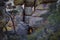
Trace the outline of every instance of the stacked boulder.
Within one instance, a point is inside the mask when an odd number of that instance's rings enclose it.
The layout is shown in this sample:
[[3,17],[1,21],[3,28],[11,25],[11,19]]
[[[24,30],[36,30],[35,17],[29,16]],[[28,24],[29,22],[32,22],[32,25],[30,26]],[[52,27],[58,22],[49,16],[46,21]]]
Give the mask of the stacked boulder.
[[[43,17],[39,17],[43,14],[46,14],[49,10],[48,11],[49,4],[42,4],[37,6],[35,11],[34,12],[32,7],[26,7],[25,12],[25,21],[28,25],[29,23],[29,26],[34,27],[40,27],[41,26],[41,22],[42,24],[44,19]],[[39,7],[40,7],[40,8],[39,9]]]

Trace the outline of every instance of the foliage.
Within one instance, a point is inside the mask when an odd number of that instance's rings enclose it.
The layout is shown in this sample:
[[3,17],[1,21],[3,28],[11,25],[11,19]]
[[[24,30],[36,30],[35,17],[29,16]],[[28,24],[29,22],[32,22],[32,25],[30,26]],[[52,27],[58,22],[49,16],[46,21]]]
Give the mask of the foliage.
[[0,10],[0,21],[4,18],[3,15],[2,10]]
[[58,31],[51,35],[49,39],[50,40],[60,40],[60,31],[58,29]]
[[16,15],[18,11],[17,10],[13,10],[12,13],[14,15]]
[[[60,9],[60,5],[58,6],[58,10],[52,10],[52,14],[48,17],[49,24],[51,24],[55,29],[55,26],[57,31],[53,32],[55,33],[51,35],[50,36],[49,40],[60,40],[60,25],[59,27],[60,23],[60,11],[59,13]],[[57,9],[57,8],[56,7],[56,9]]]
[[56,25],[54,24],[59,24],[60,22],[60,13],[59,12],[55,12],[55,13],[50,15],[48,18],[48,20],[51,22],[49,23]]
[[9,40],[20,40],[20,35],[10,35],[8,39]]
[[36,31],[32,34],[28,35],[27,39],[28,37],[28,40],[37,40],[38,35],[41,33],[42,29],[38,28],[40,29],[34,30]]
[[[48,40],[60,40],[60,26],[59,25],[60,25],[60,6],[58,6],[58,11],[57,11],[56,3],[55,4],[52,4],[50,5],[50,11],[49,12],[50,14],[49,15],[45,15],[45,14],[43,15],[44,17],[47,18],[48,21],[49,21],[50,26],[53,26],[53,28],[55,28],[56,30],[55,32],[53,31],[53,33],[49,32],[50,35],[47,34],[47,35],[45,35],[45,37],[42,37],[39,39],[38,40],[47,40],[48,39]],[[41,32],[42,30],[39,30],[35,34],[33,34],[28,37],[28,40],[32,40],[33,39],[33,40],[37,40],[37,39],[34,38],[37,38],[38,34],[42,33],[42,36],[44,32],[43,33]],[[49,28],[48,30],[51,30],[52,28]],[[46,28],[48,28],[48,26],[46,25],[47,26]],[[52,7],[53,6],[53,7]],[[55,27],[56,27],[56,28]],[[38,32],[39,31],[39,32]]]

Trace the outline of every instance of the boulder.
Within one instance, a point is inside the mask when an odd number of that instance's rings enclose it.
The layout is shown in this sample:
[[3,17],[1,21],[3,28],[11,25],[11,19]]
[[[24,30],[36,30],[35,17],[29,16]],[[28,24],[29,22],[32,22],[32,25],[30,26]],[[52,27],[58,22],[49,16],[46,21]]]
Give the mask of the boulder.
[[25,7],[25,15],[31,15],[32,13],[32,7]]
[[43,18],[39,17],[31,17],[29,22],[29,26],[33,27],[37,27],[37,28],[41,26],[42,21],[43,23]]
[[50,3],[46,4],[38,4],[40,5],[36,6],[36,9],[40,9],[44,10],[45,9],[49,9],[49,7]]
[[27,26],[27,24],[21,21],[19,22],[21,23],[17,24],[16,29],[17,34],[22,35],[20,36],[24,35],[22,36],[26,35],[27,35],[28,30],[27,32],[29,26]]
[[15,17],[16,23],[18,23],[23,20],[23,16],[21,15],[16,15]]
[[31,16],[25,16],[25,23],[29,24],[29,19],[30,21]]
[[39,17],[43,14],[45,14],[49,11],[47,10],[35,10],[35,12],[31,15],[34,16]]

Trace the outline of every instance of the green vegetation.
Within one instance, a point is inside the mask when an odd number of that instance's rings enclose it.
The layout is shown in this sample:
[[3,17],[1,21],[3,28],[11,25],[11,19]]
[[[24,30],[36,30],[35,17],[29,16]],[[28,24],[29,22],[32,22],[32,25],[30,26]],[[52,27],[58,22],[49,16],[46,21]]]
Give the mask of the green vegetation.
[[[46,17],[49,22],[49,24],[55,28],[56,26],[56,31],[52,33],[51,34],[49,29],[49,31],[50,35],[46,34],[48,35],[44,35],[46,36],[39,39],[38,40],[45,40],[49,39],[50,40],[60,40],[60,6],[58,6],[58,10],[57,12],[57,7],[53,8],[54,7],[50,6],[50,10],[49,13],[50,13],[47,17],[46,13],[45,15],[43,15],[45,19]],[[39,34],[40,34],[42,30],[39,30],[33,34],[29,36],[28,35],[28,40],[37,40],[36,38],[38,33]],[[53,3],[52,5],[54,5]],[[55,6],[56,6],[56,5],[55,4]],[[46,39],[46,38],[47,38],[47,39]]]

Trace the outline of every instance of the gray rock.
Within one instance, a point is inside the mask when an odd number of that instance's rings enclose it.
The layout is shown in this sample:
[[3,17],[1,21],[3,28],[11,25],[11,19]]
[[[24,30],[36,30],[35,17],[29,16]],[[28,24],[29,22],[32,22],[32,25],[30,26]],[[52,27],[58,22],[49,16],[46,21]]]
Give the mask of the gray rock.
[[15,17],[16,23],[18,23],[23,20],[23,16],[17,15]]
[[28,27],[27,24],[23,23],[25,22],[19,22],[21,23],[17,24],[16,31],[19,36],[20,34],[20,40],[27,40],[27,34],[28,30],[27,32]]
[[43,22],[43,18],[39,17],[31,17],[29,22],[29,26],[36,27],[40,27],[41,26],[41,22]]
[[30,7],[25,7],[25,14],[27,15],[31,15],[32,13],[32,8]]
[[18,10],[18,12],[16,16],[15,17],[17,22],[18,24],[18,22],[23,20],[23,8],[20,6],[16,6],[16,10]]
[[27,34],[27,30],[29,26],[26,26],[28,25],[23,22],[19,22],[21,23],[17,24],[16,30],[18,34],[22,35]]
[[18,10],[18,11],[17,15],[21,15],[22,17],[23,13],[23,7],[22,7],[18,5],[17,7],[16,5],[16,10]]
[[49,4],[39,4],[37,7],[36,5],[36,9],[49,9]]
[[25,16],[25,23],[29,24],[29,19],[30,21],[31,16]]
[[22,13],[23,11],[23,7],[19,5],[17,7],[16,5],[16,10],[18,10],[18,12]]
[[42,15],[43,14],[45,14],[49,11],[47,10],[37,10],[31,15],[33,16],[37,16],[38,17]]

